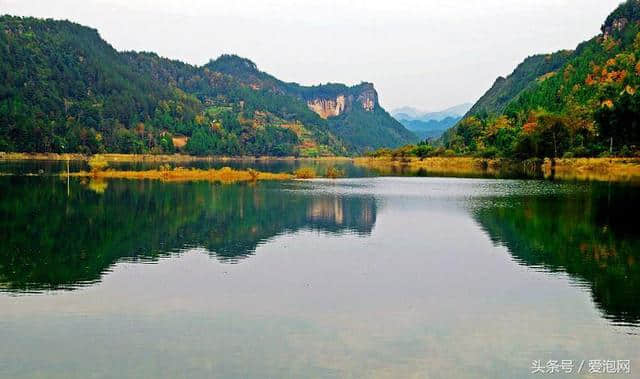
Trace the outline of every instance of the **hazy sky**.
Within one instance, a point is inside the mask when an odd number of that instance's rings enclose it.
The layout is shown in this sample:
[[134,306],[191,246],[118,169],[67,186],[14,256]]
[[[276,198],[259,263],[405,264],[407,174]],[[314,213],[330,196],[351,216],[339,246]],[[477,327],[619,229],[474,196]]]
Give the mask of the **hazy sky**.
[[464,102],[473,102],[489,88],[498,75],[506,76],[528,55],[575,47],[580,42],[597,34],[602,21],[622,0],[311,0],[181,0],[0,0],[0,13],[67,19],[98,29],[102,37],[119,50],[144,50],[199,65],[224,53],[233,53],[250,58],[262,69],[283,80],[309,84],[340,82],[351,84],[367,81],[375,82],[382,104],[389,109],[407,105],[427,110],[436,110]]

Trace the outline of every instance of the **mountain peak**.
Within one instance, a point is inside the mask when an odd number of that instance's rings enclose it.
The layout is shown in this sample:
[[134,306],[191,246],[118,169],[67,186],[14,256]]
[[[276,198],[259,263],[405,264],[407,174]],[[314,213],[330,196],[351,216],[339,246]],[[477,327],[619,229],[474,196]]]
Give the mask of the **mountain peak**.
[[210,60],[205,66],[211,70],[235,76],[245,74],[257,74],[261,73],[254,62],[249,59],[233,54],[223,54],[214,60]]

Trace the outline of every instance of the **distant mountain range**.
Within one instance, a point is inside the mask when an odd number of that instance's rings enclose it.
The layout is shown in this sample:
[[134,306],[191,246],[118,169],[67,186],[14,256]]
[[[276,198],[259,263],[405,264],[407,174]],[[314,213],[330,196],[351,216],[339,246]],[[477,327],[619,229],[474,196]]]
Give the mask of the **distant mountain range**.
[[351,87],[341,84],[329,84],[308,87],[282,81],[260,70],[248,59],[232,55],[224,55],[202,66],[196,66],[145,52],[119,52],[101,38],[96,30],[66,21],[1,16],[0,26],[0,151],[55,152],[76,152],[169,153],[181,151],[199,155],[289,155],[312,156],[356,154],[381,147],[394,147],[417,141],[416,137],[381,107],[373,83],[364,83]]
[[464,114],[468,112],[472,105],[471,103],[466,103],[454,106],[441,111],[431,112],[422,111],[412,107],[404,107],[398,108],[392,111],[392,115],[406,127],[421,139],[437,139],[448,129],[455,125],[461,119]]
[[452,117],[453,118],[462,116],[467,113],[473,104],[471,103],[464,103],[439,111],[435,111],[431,112],[423,111],[413,107],[403,107],[395,109],[390,113],[398,120],[415,120],[428,121],[432,120],[441,121],[448,117]]

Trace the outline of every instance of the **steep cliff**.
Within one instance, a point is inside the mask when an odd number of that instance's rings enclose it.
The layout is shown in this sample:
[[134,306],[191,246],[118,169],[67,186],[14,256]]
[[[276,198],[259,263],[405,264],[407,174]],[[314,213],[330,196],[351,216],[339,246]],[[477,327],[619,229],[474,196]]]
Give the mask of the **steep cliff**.
[[344,113],[346,106],[346,102],[347,100],[344,95],[340,95],[333,99],[328,99],[320,98],[308,100],[307,104],[311,110],[318,114],[321,118],[326,119],[330,117],[334,117]]
[[417,137],[396,120],[380,106],[377,92],[372,83],[364,82],[358,85],[350,87],[345,85],[332,83],[324,85],[309,87],[298,87],[293,90],[307,103],[308,107],[329,123],[331,131],[342,139],[350,149],[360,152],[376,149],[382,147],[393,147],[416,142]]
[[298,88],[297,94],[305,100],[309,108],[325,119],[333,117],[339,116],[346,112],[350,112],[356,107],[368,112],[372,112],[377,107],[379,107],[378,96],[373,84],[364,82],[356,86],[349,87],[341,84],[329,84],[311,87],[302,87]]

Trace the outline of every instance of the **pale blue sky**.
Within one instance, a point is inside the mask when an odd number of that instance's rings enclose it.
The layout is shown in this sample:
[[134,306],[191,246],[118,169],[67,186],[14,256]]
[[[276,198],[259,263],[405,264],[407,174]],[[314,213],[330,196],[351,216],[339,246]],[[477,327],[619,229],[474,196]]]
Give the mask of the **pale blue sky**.
[[378,90],[382,104],[389,109],[407,105],[427,110],[437,110],[463,102],[474,101],[489,88],[497,76],[509,74],[527,55],[574,47],[580,42],[597,34],[605,17],[619,4],[621,0],[399,0],[393,1],[363,0],[221,0],[0,0],[0,13],[66,19],[97,28],[103,37],[119,50],[146,50],[199,65],[223,53],[236,53],[254,60],[259,68],[285,80],[308,84],[331,82],[357,83],[361,81],[373,81]]

